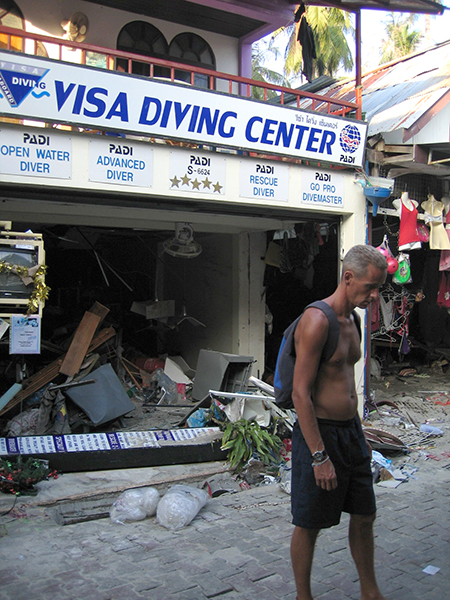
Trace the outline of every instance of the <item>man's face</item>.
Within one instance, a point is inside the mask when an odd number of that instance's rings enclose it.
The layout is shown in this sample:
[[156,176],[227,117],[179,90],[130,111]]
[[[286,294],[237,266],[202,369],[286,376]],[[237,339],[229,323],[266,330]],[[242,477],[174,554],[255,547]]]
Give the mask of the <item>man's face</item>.
[[385,269],[378,269],[373,265],[369,264],[365,274],[363,276],[357,277],[353,271],[347,271],[344,275],[347,285],[347,298],[354,306],[363,309],[367,308],[378,296],[379,289],[385,282],[387,273]]

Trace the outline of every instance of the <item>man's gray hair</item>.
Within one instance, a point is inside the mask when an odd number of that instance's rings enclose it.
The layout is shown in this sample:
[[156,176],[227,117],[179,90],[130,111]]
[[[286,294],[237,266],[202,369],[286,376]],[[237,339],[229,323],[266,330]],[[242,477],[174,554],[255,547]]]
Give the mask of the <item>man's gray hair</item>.
[[387,270],[387,261],[384,255],[378,250],[372,246],[368,245],[355,245],[348,251],[343,260],[342,267],[342,277],[346,271],[352,271],[356,277],[361,277],[365,275],[369,266],[372,265],[376,268],[382,270]]

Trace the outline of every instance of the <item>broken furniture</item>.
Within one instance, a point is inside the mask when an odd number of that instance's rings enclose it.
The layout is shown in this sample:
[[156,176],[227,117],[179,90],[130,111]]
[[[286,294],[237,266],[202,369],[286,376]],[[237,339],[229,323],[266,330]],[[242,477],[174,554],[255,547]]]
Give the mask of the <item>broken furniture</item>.
[[244,356],[224,353],[210,350],[202,349],[199,354],[192,393],[193,400],[200,401],[207,397],[211,389],[229,392],[246,392],[248,383],[254,358],[249,356]]

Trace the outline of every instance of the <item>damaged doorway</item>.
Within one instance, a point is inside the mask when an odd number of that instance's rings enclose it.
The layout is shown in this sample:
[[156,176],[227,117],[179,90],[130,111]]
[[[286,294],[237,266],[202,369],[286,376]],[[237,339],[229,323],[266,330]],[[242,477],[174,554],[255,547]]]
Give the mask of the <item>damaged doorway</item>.
[[265,369],[263,379],[272,385],[279,347],[285,330],[293,320],[298,317],[307,305],[317,300],[325,298],[334,292],[338,282],[339,224],[337,220],[323,221],[318,222],[308,221],[297,223],[293,230],[268,232],[268,248],[265,260],[266,264],[264,282],[266,293],[266,312]]
[[[2,377],[0,395],[5,393],[15,383],[31,377],[63,355],[68,349],[84,315],[96,302],[109,309],[101,327],[112,327],[118,335],[103,348],[100,359],[102,363],[111,362],[117,371],[127,375],[124,365],[118,365],[116,356],[118,348],[128,367],[140,357],[142,365],[147,360],[156,360],[162,356],[182,356],[188,366],[195,368],[200,348],[212,347],[211,339],[222,351],[229,351],[232,343],[233,277],[232,253],[233,236],[229,234],[194,233],[197,254],[186,259],[177,252],[168,253],[163,246],[174,239],[175,229],[143,231],[95,227],[58,225],[23,224],[15,229],[23,231],[30,230],[43,234],[48,268],[46,283],[52,289],[43,314],[41,353],[37,355],[9,355],[7,341],[2,341],[0,363]],[[23,405],[17,406],[15,412],[39,405],[39,394],[33,394]],[[137,306],[152,307],[155,318],[147,318],[146,314],[132,308]],[[1,416],[3,426],[15,413]],[[159,311],[159,305],[170,308],[169,312]],[[80,427],[90,425],[80,420]]]

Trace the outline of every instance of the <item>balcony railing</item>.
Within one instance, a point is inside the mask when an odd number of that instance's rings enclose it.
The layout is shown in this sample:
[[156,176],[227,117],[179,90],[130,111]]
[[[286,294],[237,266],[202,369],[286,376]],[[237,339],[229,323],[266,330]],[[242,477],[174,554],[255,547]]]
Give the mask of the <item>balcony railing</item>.
[[37,56],[44,56],[51,59],[84,65],[95,66],[101,63],[102,68],[134,74],[133,69],[136,64],[145,65],[146,75],[150,78],[161,78],[160,73],[164,73],[164,78],[173,81],[182,80],[191,85],[196,86],[196,78],[207,84],[200,86],[204,89],[213,90],[218,88],[232,95],[251,98],[255,89],[263,90],[264,101],[270,101],[268,96],[273,95],[280,104],[284,106],[286,95],[289,99],[289,106],[298,106],[309,100],[308,110],[335,115],[345,116],[352,112],[359,121],[362,115],[360,98],[354,103],[297,89],[289,88],[238,76],[177,62],[86,44],[0,26],[0,49],[4,49]]

